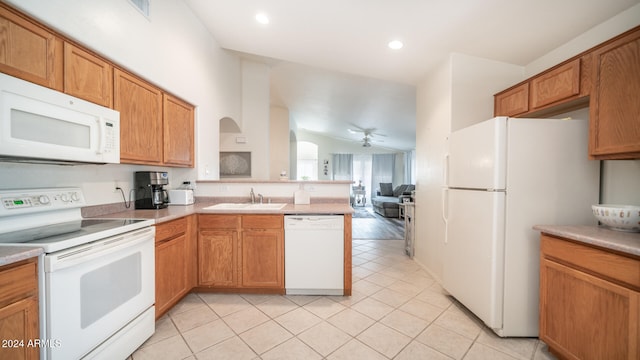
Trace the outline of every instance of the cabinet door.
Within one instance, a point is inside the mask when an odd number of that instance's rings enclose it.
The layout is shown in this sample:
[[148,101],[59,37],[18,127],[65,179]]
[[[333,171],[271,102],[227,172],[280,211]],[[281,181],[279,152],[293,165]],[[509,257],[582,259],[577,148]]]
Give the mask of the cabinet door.
[[544,258],[541,262],[540,295],[540,339],[546,342],[551,348],[567,358],[586,359],[637,359],[640,355],[638,348],[639,293]]
[[4,307],[0,308],[0,339],[3,341],[0,350],[3,359],[31,359],[35,360],[39,358],[39,348],[33,345],[29,346],[29,341],[39,338],[38,303],[37,298],[33,297],[21,300]]
[[185,234],[155,245],[156,246],[156,318],[162,316],[165,312],[182,298],[190,290],[189,283],[189,278],[188,267],[191,262],[189,258],[189,242]]
[[198,284],[202,286],[231,287],[236,287],[238,283],[238,232],[234,230],[200,230],[198,237]]
[[640,28],[633,31],[594,51],[593,55],[594,71],[593,86],[590,104],[590,133],[589,154],[594,158],[612,159],[640,158],[640,92]]
[[38,346],[28,346],[28,341],[39,338],[37,274],[37,258],[28,260],[0,267],[0,340],[14,342],[2,343],[0,349],[0,359],[38,359],[39,351]]
[[113,68],[111,64],[103,59],[70,43],[64,42],[64,92],[66,93],[109,108],[113,108]]
[[0,3],[0,71],[24,80],[61,91],[63,90],[63,44],[62,40],[46,29],[30,21],[11,10],[4,5]]
[[525,83],[511,89],[495,95],[494,98],[494,116],[513,116],[527,112],[529,109],[529,83]]
[[538,109],[551,104],[576,96],[580,94],[580,60],[579,58],[533,78],[530,85],[530,101],[532,110]]
[[284,283],[283,279],[284,275],[283,267],[284,261],[283,250],[284,238],[282,230],[245,230],[243,232],[241,246],[241,263],[242,273],[241,287],[260,288],[284,288]]
[[172,165],[188,167],[193,167],[194,163],[194,107],[168,94],[164,94],[163,99],[164,148],[164,163],[168,165]]
[[125,163],[146,164],[160,164],[162,160],[162,92],[157,88],[141,80],[118,69],[114,69],[114,109],[120,111],[121,162]]

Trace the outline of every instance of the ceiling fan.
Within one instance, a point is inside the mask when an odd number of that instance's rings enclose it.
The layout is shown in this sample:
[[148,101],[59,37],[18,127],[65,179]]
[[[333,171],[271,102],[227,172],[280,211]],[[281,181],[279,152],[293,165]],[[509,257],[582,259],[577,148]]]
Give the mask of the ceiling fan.
[[[368,128],[366,129],[355,126],[356,129],[352,129],[350,128],[347,130],[351,133],[356,134],[361,133],[365,135],[362,139],[363,144],[361,145],[364,147],[371,147],[372,138],[375,136],[382,137],[386,137],[386,135],[373,132],[377,129],[373,128]],[[377,139],[374,141],[381,142],[383,141],[381,140],[377,140]]]

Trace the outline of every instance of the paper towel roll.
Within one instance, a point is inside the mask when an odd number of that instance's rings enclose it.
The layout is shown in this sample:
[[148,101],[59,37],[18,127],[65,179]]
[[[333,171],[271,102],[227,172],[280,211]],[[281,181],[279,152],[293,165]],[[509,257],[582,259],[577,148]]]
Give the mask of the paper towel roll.
[[294,191],[294,204],[310,204],[310,197],[309,193],[302,189],[301,189]]

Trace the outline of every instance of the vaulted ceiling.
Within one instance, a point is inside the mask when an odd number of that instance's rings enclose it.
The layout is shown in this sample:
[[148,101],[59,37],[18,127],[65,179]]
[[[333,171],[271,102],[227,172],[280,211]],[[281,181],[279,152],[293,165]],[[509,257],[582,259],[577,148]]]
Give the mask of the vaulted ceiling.
[[[348,138],[358,142],[363,135],[350,133],[346,129],[358,127],[386,135],[383,146],[401,150],[415,148],[415,85],[435,66],[445,60],[450,53],[456,52],[523,66],[617,14],[637,4],[640,0],[331,0],[316,1],[305,0],[184,0],[210,31],[221,47],[238,52],[266,58],[271,65],[271,95],[273,104],[287,107],[298,127],[340,138]],[[388,49],[387,44],[395,39],[402,41],[405,46],[399,50]],[[265,13],[269,19],[269,24],[259,24],[255,18],[256,13]]]

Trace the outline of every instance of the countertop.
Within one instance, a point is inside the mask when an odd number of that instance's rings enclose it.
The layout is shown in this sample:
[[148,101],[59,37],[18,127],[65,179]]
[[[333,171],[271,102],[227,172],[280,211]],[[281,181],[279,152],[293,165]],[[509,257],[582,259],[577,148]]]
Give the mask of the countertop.
[[197,202],[196,204],[183,206],[179,205],[171,205],[164,209],[154,210],[140,210],[142,209],[130,210],[98,216],[96,218],[130,218],[153,219],[158,223],[170,221],[182,217],[198,213],[203,214],[282,214],[286,215],[293,214],[352,214],[355,210],[347,203],[320,203],[305,205],[300,205],[288,204],[281,209],[259,210],[225,209],[205,210],[203,209],[217,203],[213,202]]
[[599,247],[613,250],[631,255],[640,256],[640,233],[634,233],[617,231],[611,230],[601,226],[581,226],[559,225],[536,225],[533,228],[547,234],[569,239]]
[[5,247],[0,247],[0,266],[8,265],[16,262],[32,258],[38,256],[43,253],[43,249],[39,248],[16,246],[7,246]]
[[[288,204],[281,209],[275,210],[240,210],[234,209],[212,210],[204,210],[203,208],[216,204],[216,202],[203,201],[192,205],[183,206],[174,205],[158,210],[129,210],[106,214],[98,216],[92,216],[92,218],[126,218],[153,219],[156,223],[160,223],[169,221],[197,213],[216,214],[222,214],[226,213],[237,214],[245,213],[258,214],[352,214],[354,211],[348,203],[319,203],[307,205],[300,205]],[[0,247],[0,266],[6,265],[30,258],[38,256],[44,252],[41,248],[23,247],[18,246],[12,247]]]

